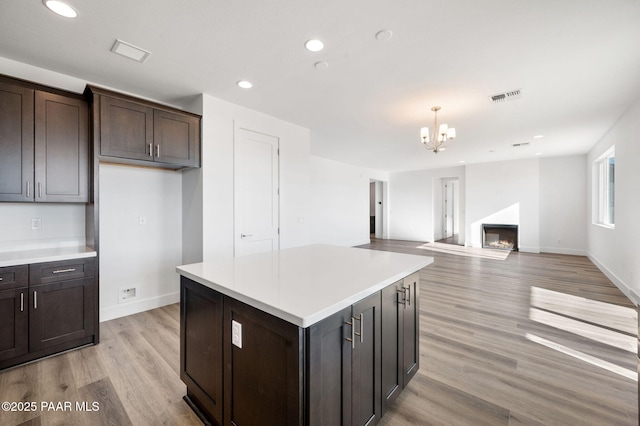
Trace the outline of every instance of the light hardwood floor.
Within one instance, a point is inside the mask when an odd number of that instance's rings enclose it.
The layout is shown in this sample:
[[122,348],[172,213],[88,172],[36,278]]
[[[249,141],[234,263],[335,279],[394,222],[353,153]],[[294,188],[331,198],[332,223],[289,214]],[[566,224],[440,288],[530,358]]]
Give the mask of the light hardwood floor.
[[[382,420],[380,425],[638,425],[638,404],[635,345],[636,316],[634,307],[585,257],[512,253],[505,261],[458,256],[417,248],[424,243],[393,241],[374,241],[369,248],[433,256],[436,262],[421,271],[421,363],[419,372]],[[27,365],[0,372],[0,401],[36,401],[39,409],[34,412],[0,412],[0,425],[161,425],[196,425],[201,424],[182,399],[186,389],[179,378],[179,305],[172,305],[100,324],[102,343]],[[41,401],[62,402],[99,402],[99,412],[41,411]]]

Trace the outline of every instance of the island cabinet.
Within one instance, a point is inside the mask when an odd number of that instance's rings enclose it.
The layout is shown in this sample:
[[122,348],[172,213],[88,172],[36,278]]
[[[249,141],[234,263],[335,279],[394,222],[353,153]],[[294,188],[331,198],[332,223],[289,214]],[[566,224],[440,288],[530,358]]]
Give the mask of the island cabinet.
[[308,425],[374,425],[381,419],[381,308],[380,291],[372,295],[312,326],[307,329],[308,361],[308,379],[307,384],[308,406]]
[[[202,417],[217,424],[253,425],[257,424],[304,425],[304,330],[296,326],[192,281],[182,276],[181,286],[181,378],[187,386],[186,402]],[[233,323],[242,328],[234,335]]]
[[94,342],[94,332],[96,325],[94,293],[94,259],[85,258],[0,268],[0,369]]
[[407,385],[419,368],[419,275],[417,272],[381,290],[382,302],[382,400],[382,414],[384,414],[390,405]]
[[89,199],[89,118],[88,105],[82,96],[56,91],[56,93],[36,89],[37,85],[0,78],[0,138],[3,142],[0,151],[0,201],[21,202],[73,202],[86,203]]
[[92,114],[94,126],[94,138],[97,143],[95,149],[102,161],[175,169],[195,167],[200,167],[200,116],[151,102],[88,85],[85,93],[92,105]]
[[246,425],[373,426],[381,420],[383,403],[392,389],[398,394],[418,368],[418,274],[414,273],[434,261],[429,257],[317,244],[282,250],[178,266],[181,277],[181,378],[187,386],[185,400],[205,423],[242,426]]

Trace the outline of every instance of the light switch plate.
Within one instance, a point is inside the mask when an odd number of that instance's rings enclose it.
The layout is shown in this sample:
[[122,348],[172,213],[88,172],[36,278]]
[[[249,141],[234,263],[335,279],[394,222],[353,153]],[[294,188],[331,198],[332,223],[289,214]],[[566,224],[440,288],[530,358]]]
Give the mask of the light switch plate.
[[242,324],[237,322],[234,320],[232,320],[232,344],[238,347],[238,348],[242,348]]

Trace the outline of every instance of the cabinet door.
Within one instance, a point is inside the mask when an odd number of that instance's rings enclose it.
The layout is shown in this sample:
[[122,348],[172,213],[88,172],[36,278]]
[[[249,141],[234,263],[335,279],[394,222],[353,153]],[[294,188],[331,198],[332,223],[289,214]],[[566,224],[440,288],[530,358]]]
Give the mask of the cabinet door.
[[374,425],[380,420],[381,414],[381,312],[381,293],[377,292],[352,306],[352,322],[355,328],[355,343],[352,354],[352,425]]
[[218,424],[222,424],[223,404],[223,352],[222,348],[223,340],[223,298],[221,294],[181,276],[181,302],[180,343],[181,347],[180,374],[181,379],[187,386],[187,395],[191,402],[206,413]]
[[351,367],[352,351],[352,343],[346,340],[351,338],[351,307],[347,307],[341,311],[307,328],[307,393],[308,397],[307,404],[308,419],[307,424],[311,426],[338,426],[351,424],[351,405],[352,401],[351,382],[352,371]]
[[0,291],[0,361],[26,354],[28,350],[28,324],[27,301],[27,287],[17,289],[3,290]]
[[88,105],[84,99],[67,97],[45,92],[36,91],[35,98],[35,185],[34,190],[36,202],[88,202],[89,186],[89,152]]
[[[224,308],[223,346],[224,350],[224,425],[301,425],[304,421],[304,406],[302,398],[304,387],[304,329],[238,301],[225,296],[223,300]],[[233,344],[232,321],[241,327],[241,331],[238,335],[240,344]]]
[[81,279],[34,286],[29,287],[29,348],[31,352],[47,348],[92,335],[94,322],[93,278]]
[[153,108],[140,104],[102,95],[100,99],[100,155],[141,160],[153,161]]
[[33,201],[33,158],[34,142],[33,119],[33,106],[34,90],[6,83],[0,81],[0,201],[7,201],[14,202]]
[[416,373],[419,368],[419,272],[417,272],[403,279],[403,286],[407,294],[406,301],[406,309],[402,311],[404,312],[403,329],[403,373],[404,377],[403,382],[403,387],[406,386]]
[[384,288],[381,292],[381,342],[381,365],[382,416],[391,404],[395,400],[402,390],[404,381],[403,364],[403,353],[404,345],[403,341],[404,313],[406,309],[406,294],[403,289],[403,279]]
[[173,113],[161,110],[154,110],[154,161],[182,165],[186,167],[197,167],[199,164],[199,142],[200,120],[193,116]]

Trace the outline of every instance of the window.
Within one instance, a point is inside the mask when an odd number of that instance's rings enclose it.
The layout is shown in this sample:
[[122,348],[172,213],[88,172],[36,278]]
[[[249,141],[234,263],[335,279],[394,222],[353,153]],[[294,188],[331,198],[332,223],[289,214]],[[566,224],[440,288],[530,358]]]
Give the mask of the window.
[[614,227],[615,221],[615,147],[612,147],[594,162],[594,223],[609,227]]

